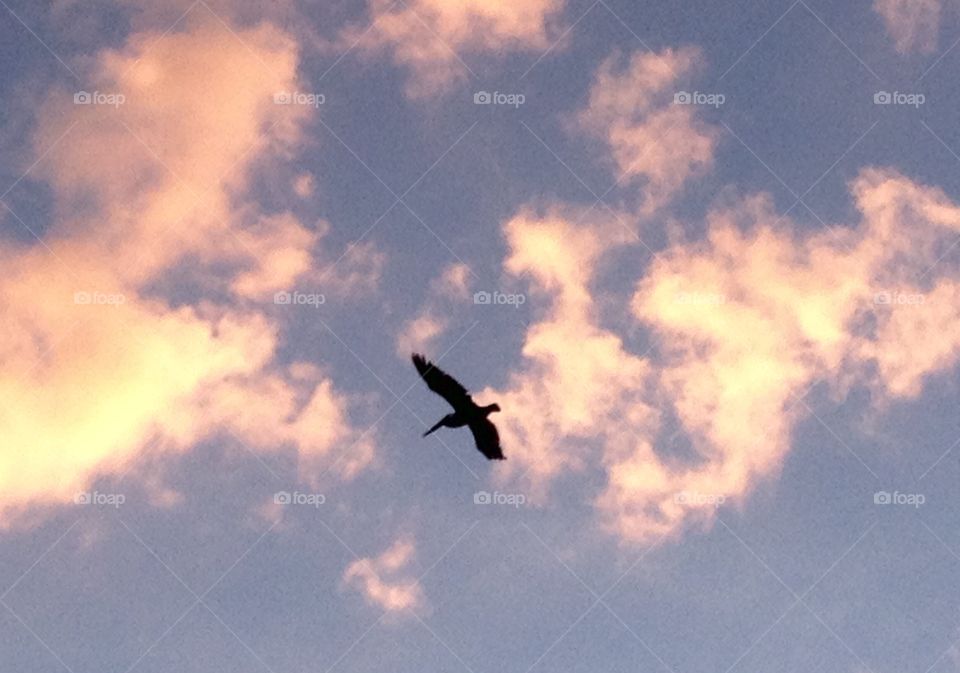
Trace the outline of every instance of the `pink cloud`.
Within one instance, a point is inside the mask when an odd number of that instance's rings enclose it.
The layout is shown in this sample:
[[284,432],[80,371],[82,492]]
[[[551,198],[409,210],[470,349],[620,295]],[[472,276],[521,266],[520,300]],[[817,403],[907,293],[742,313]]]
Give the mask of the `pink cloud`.
[[[508,274],[529,279],[533,300],[543,306],[543,316],[526,330],[522,365],[503,389],[482,391],[482,398],[497,399],[504,410],[498,420],[509,456],[503,480],[518,481],[542,498],[558,475],[592,469],[602,471],[606,484],[593,503],[604,527],[624,542],[648,543],[678,535],[690,525],[710,525],[720,504],[743,504],[758,484],[776,478],[790,447],[796,421],[812,413],[800,399],[816,382],[828,382],[839,399],[852,385],[870,387],[879,405],[920,394],[926,378],[956,366],[960,351],[958,266],[944,257],[960,230],[960,208],[941,193],[887,169],[864,169],[850,187],[861,216],[857,227],[795,236],[789,220],[779,218],[768,195],[753,196],[709,211],[706,240],[679,242],[661,252],[640,279],[628,310],[653,335],[655,356],[631,353],[616,333],[600,324],[595,276],[607,254],[633,241],[621,228],[598,221],[579,224],[559,210],[541,216],[525,210],[503,225],[511,252],[503,265]],[[656,449],[664,439],[660,408],[672,411],[698,457],[683,461]]]
[[378,557],[357,559],[346,568],[342,579],[344,586],[358,590],[370,604],[378,606],[389,614],[399,614],[422,611],[425,607],[425,601],[420,583],[410,575],[407,569],[415,554],[415,544],[411,537],[400,537]]
[[701,53],[695,48],[664,49],[658,53],[637,52],[631,56],[626,66],[621,68],[618,54],[607,58],[595,74],[587,106],[576,117],[580,129],[604,141],[610,151],[619,179],[642,184],[642,214],[648,215],[670,202],[688,181],[707,172],[711,168],[718,135],[717,129],[701,119],[698,105],[674,104],[674,97],[701,63]]
[[406,89],[413,98],[440,94],[453,83],[467,78],[467,68],[461,59],[472,54],[500,55],[513,51],[544,51],[553,43],[555,29],[554,25],[564,0],[415,0],[401,5],[384,0],[369,0],[369,25],[351,27],[343,32],[338,46],[343,49],[354,47],[369,53],[388,51],[397,65],[408,69],[413,73]]
[[[256,450],[297,447],[304,480],[316,476],[337,450],[353,449],[337,466],[339,477],[350,478],[373,460],[373,445],[350,424],[349,401],[322,370],[302,364],[281,368],[273,362],[281,326],[270,317],[272,291],[292,284],[309,270],[319,235],[288,213],[265,217],[244,201],[248,167],[290,147],[311,107],[274,104],[274,92],[297,90],[297,46],[285,34],[267,25],[232,31],[205,14],[186,22],[182,32],[133,34],[122,48],[99,53],[90,77],[100,93],[124,95],[122,105],[74,105],[71,92],[53,91],[39,111],[35,141],[38,156],[50,150],[34,172],[52,187],[58,215],[42,241],[30,246],[0,245],[5,272],[0,284],[0,319],[6,327],[0,351],[0,423],[6,428],[0,478],[0,508],[7,514],[36,502],[67,502],[97,473],[123,474],[146,446],[182,451],[217,432],[231,431]],[[156,295],[155,284],[180,279],[186,268],[206,298],[176,307]]]
[[417,315],[405,323],[396,340],[398,356],[408,357],[411,352],[431,352],[439,339],[450,327],[452,315],[472,302],[470,295],[471,273],[468,267],[462,263],[454,263],[447,266],[428,288],[427,299]]
[[903,55],[914,51],[922,53],[932,53],[937,47],[941,10],[941,0],[874,0],[873,9],[883,20],[888,33],[893,39],[897,51]]

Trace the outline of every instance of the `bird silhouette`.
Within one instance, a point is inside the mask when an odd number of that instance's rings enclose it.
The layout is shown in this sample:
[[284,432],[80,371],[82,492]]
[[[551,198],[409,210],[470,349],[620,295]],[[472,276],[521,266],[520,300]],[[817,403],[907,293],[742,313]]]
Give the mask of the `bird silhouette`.
[[454,412],[445,416],[422,435],[426,437],[441,427],[459,428],[467,425],[473,434],[477,449],[489,460],[505,460],[500,443],[499,435],[496,427],[488,418],[489,414],[500,411],[499,405],[495,403],[482,407],[477,405],[462,384],[427,360],[423,355],[414,353],[411,360],[430,390],[444,398],[453,407]]

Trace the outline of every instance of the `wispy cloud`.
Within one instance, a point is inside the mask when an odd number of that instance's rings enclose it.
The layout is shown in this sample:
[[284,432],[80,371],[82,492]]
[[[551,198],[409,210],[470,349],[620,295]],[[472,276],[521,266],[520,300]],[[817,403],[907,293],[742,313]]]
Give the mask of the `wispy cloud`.
[[375,558],[359,558],[346,568],[342,580],[345,585],[360,592],[368,602],[394,615],[405,613],[422,611],[426,605],[422,588],[418,580],[410,574],[409,568],[416,551],[414,540],[409,537],[400,537],[386,550]]
[[888,32],[893,39],[897,51],[903,54],[912,52],[931,53],[937,48],[941,9],[941,0],[874,0],[873,9],[882,18]]
[[468,78],[470,70],[464,59],[472,54],[501,55],[507,52],[547,50],[551,45],[556,29],[554,25],[564,0],[517,0],[512,2],[500,0],[416,0],[406,3],[395,3],[388,0],[371,0],[369,4],[369,24],[354,26],[342,31],[340,48],[355,48],[366,53],[389,52],[396,64],[412,71],[407,90],[410,95],[417,98],[440,94],[453,83]]
[[618,180],[642,185],[642,213],[650,214],[670,201],[690,179],[703,174],[711,167],[719,133],[717,128],[702,120],[702,103],[721,101],[717,93],[705,94],[684,90],[691,76],[702,63],[700,52],[696,48],[664,49],[660,53],[635,52],[623,66],[621,56],[616,54],[607,58],[595,74],[587,106],[576,117],[580,127],[592,136],[602,139],[611,153]]
[[428,290],[428,295],[424,305],[415,317],[406,322],[397,338],[397,351],[399,355],[406,357],[412,352],[418,351],[429,352],[449,327],[458,304],[461,309],[467,305],[470,300],[470,271],[464,263],[454,263],[447,266],[438,278],[434,279]]

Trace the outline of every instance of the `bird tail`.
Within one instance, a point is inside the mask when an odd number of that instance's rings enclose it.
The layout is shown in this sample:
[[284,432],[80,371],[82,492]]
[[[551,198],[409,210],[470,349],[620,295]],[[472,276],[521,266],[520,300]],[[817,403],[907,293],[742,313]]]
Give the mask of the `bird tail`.
[[443,423],[443,419],[439,421],[432,427],[421,436],[425,437],[429,435],[441,427],[442,427]]

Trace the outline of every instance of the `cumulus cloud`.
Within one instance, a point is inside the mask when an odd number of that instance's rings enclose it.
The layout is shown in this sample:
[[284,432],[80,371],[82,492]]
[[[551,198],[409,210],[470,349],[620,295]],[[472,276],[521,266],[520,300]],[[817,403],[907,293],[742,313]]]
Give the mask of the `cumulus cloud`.
[[874,0],[873,9],[883,20],[887,31],[894,41],[896,50],[903,55],[912,52],[931,53],[937,48],[942,0]]
[[[291,221],[258,222],[256,217],[245,216],[254,222],[239,235],[231,199],[245,188],[246,170],[260,153],[290,145],[308,112],[309,107],[274,105],[272,95],[296,86],[297,46],[278,30],[265,26],[244,32],[239,39],[213,19],[196,22],[189,32],[167,34],[143,33],[132,35],[123,49],[102,51],[91,76],[99,91],[123,95],[123,105],[73,105],[71,92],[54,91],[40,112],[35,142],[38,155],[52,148],[38,172],[56,190],[58,210],[64,213],[52,233],[76,246],[86,245],[96,259],[106,245],[127,263],[110,265],[119,282],[144,283],[188,256],[241,266],[256,263],[261,252],[273,247],[275,237],[291,237]],[[78,132],[64,135],[74,122]],[[311,242],[302,237],[300,248]]]
[[563,6],[563,0],[414,0],[404,3],[394,3],[387,0],[369,0],[369,25],[351,27],[342,32],[339,48],[353,47],[369,53],[390,52],[396,64],[412,71],[407,90],[413,98],[438,94],[454,82],[465,79],[468,71],[461,59],[472,54],[502,54],[513,51],[542,51],[549,48],[554,39],[556,19]]
[[524,366],[512,376],[506,389],[482,391],[477,398],[497,400],[503,410],[496,420],[509,458],[504,470],[530,479],[528,487],[536,490],[562,471],[583,469],[589,442],[618,436],[629,426],[635,432],[655,422],[657,416],[644,400],[650,364],[626,351],[619,336],[599,325],[591,288],[594,272],[602,255],[633,240],[632,236],[616,223],[606,222],[583,227],[572,223],[572,217],[559,211],[540,214],[525,209],[503,226],[511,252],[504,265],[509,276],[530,278],[534,297],[547,302],[546,315],[528,329],[523,347]]
[[689,180],[710,170],[719,133],[716,128],[702,120],[699,105],[674,104],[674,96],[701,64],[702,58],[698,49],[666,49],[658,53],[635,52],[622,67],[622,58],[617,53],[605,59],[595,75],[587,106],[576,117],[579,128],[605,142],[611,153],[618,177],[630,183],[641,183],[643,191],[642,213],[648,215],[670,201]]
[[[937,189],[926,188],[890,170],[864,169],[850,187],[862,219],[854,229],[797,237],[783,232],[769,198],[755,197],[710,214],[708,241],[674,247],[661,255],[640,283],[632,304],[636,316],[654,329],[664,347],[660,382],[704,463],[675,477],[679,490],[740,496],[749,492],[758,479],[774,477],[790,447],[790,432],[796,419],[808,412],[798,401],[815,382],[828,381],[840,394],[851,385],[869,386],[880,400],[917,395],[926,376],[957,364],[959,314],[953,299],[958,288],[955,264],[934,265],[960,229],[960,210]],[[650,507],[649,498],[636,497],[633,506]],[[924,281],[928,268],[938,272]]]
[[122,48],[100,52],[90,77],[99,92],[124,95],[121,105],[73,104],[72,92],[54,91],[39,110],[35,140],[37,156],[49,153],[33,173],[50,184],[58,213],[41,240],[30,245],[7,241],[0,244],[4,274],[0,284],[0,320],[5,328],[0,353],[0,418],[6,450],[0,456],[0,508],[7,512],[36,501],[68,501],[96,472],[122,473],[146,445],[181,450],[219,431],[230,430],[257,449],[298,448],[305,478],[316,472],[316,461],[357,441],[352,457],[338,467],[348,477],[372,459],[372,451],[348,421],[348,402],[324,372],[303,363],[282,367],[273,362],[282,324],[269,296],[307,270],[319,235],[287,213],[265,216],[244,201],[248,171],[255,161],[279,153],[298,137],[308,108],[273,104],[273,93],[296,88],[297,46],[279,30],[266,25],[234,33],[212,18],[190,22],[182,32],[133,34]]
[[[944,256],[960,230],[960,209],[939,190],[921,185],[891,170],[864,169],[850,187],[861,217],[855,228],[801,235],[775,212],[769,195],[751,196],[709,212],[707,240],[679,243],[661,253],[640,278],[629,308],[638,322],[649,329],[657,347],[651,356],[637,356],[598,321],[595,276],[605,254],[629,242],[617,229],[573,224],[569,215],[522,212],[503,226],[511,250],[504,267],[509,274],[526,277],[547,313],[529,328],[523,348],[523,365],[504,389],[483,391],[504,408],[499,422],[510,457],[506,479],[526,479],[529,488],[542,493],[557,475],[599,465],[606,483],[594,503],[605,527],[624,541],[647,542],[677,534],[690,524],[710,524],[720,502],[742,502],[762,480],[775,478],[790,447],[790,433],[797,419],[810,413],[798,400],[816,381],[827,381],[840,396],[853,385],[869,387],[878,403],[918,395],[926,377],[955,366],[960,355],[960,312],[957,308],[958,267]],[[659,407],[674,414],[696,455],[685,460],[661,450],[664,424]]]
[[406,612],[416,612],[425,608],[425,602],[422,588],[418,580],[409,573],[409,567],[415,555],[415,543],[411,537],[400,537],[389,548],[376,558],[365,558],[357,559],[346,568],[342,579],[344,586],[360,592],[368,603],[379,607],[389,614],[395,615]]

